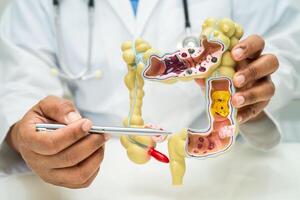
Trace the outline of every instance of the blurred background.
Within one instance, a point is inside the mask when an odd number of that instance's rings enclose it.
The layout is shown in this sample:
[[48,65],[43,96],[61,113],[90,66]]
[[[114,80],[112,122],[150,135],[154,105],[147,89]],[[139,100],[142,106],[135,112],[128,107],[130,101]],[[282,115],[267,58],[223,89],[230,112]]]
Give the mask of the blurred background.
[[[291,142],[295,141],[300,142],[300,95],[298,95],[298,98],[296,99],[290,104],[282,110],[280,117],[281,117],[283,122],[283,126],[282,128],[284,131],[284,140],[290,142]],[[9,2],[10,0],[0,0],[0,16]],[[300,9],[300,0],[293,0],[295,4],[296,7],[297,5]],[[299,80],[300,78],[300,66],[298,66],[297,71],[299,74]],[[300,94],[300,91],[297,91],[297,93]],[[299,133],[297,135],[296,131],[297,132]],[[299,20],[299,24],[300,26],[300,22]]]
[[8,1],[9,0],[0,0],[0,12],[1,14],[5,6]]

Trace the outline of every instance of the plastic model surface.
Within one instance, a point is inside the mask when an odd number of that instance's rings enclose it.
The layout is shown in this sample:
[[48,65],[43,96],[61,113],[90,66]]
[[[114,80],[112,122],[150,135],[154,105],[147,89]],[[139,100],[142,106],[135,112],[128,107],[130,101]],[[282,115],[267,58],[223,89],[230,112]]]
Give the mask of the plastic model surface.
[[[130,111],[128,117],[124,119],[123,124],[126,127],[151,128],[156,128],[149,125],[145,125],[142,116],[142,106],[144,94],[144,80],[141,74],[144,68],[145,62],[153,52],[152,51],[148,43],[140,39],[141,40],[136,40],[135,45],[131,42],[126,42],[122,45],[123,57],[124,61],[127,63],[128,71],[124,81],[129,91],[130,95]],[[156,144],[157,142],[161,142],[164,138],[159,137],[139,136],[126,136],[121,136],[121,141],[122,145],[126,148],[128,157],[132,161],[137,164],[144,164],[150,160],[151,156],[160,161],[168,163],[169,159],[163,154],[155,150]]]
[[166,54],[162,57],[155,55],[151,56],[150,63],[145,71],[143,75],[146,79],[169,83],[173,83],[179,80],[191,80],[195,78],[204,78],[211,74],[220,63],[222,55],[225,49],[223,43],[213,41],[213,42],[208,41],[205,36],[201,41],[201,46],[199,47],[184,48],[180,50],[170,54]]
[[[161,55],[154,51],[147,42],[140,39],[136,41],[134,45],[130,42],[125,42],[122,47],[123,53],[123,57],[128,66],[128,73],[125,78],[125,82],[130,92],[130,112],[128,117],[124,121],[124,126],[145,127],[142,117],[142,105],[144,80],[155,81],[172,84],[178,81],[188,81],[193,80],[202,82],[202,88],[205,92],[208,117],[209,121],[208,128],[203,130],[185,129],[169,137],[168,142],[168,148],[170,160],[170,167],[173,185],[178,185],[182,184],[186,168],[185,163],[185,158],[190,157],[202,159],[216,156],[222,154],[227,151],[233,146],[238,129],[236,119],[236,112],[231,103],[231,98],[235,91],[233,85],[232,78],[235,72],[234,68],[236,64],[232,58],[230,51],[239,41],[243,34],[243,30],[241,26],[227,18],[219,20],[211,18],[207,18],[202,25],[202,32],[200,36],[200,47],[183,48],[172,53],[168,53]],[[157,141],[164,141],[156,138],[136,136],[133,141],[129,136],[122,136],[121,141],[123,145],[127,150],[128,156],[133,162],[141,164],[145,163],[151,158],[151,151],[149,154],[149,149],[154,149]],[[148,148],[143,148],[135,142],[137,141]]]

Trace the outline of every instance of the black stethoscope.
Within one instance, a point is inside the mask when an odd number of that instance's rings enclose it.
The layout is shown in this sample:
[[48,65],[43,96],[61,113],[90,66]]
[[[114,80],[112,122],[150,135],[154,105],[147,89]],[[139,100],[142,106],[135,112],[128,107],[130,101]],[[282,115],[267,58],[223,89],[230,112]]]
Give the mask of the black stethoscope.
[[201,45],[200,44],[199,39],[193,35],[192,35],[190,19],[188,4],[188,0],[182,0],[184,13],[185,25],[185,35],[184,37],[180,42],[178,46],[178,48],[196,47]]
[[[89,29],[88,32],[88,53],[87,51],[88,60],[86,65],[82,71],[76,74],[71,71],[70,70],[65,62],[64,48],[63,43],[63,36],[61,28],[61,21],[60,4],[61,0],[53,0],[53,4],[55,15],[55,30],[57,38],[56,42],[58,53],[58,59],[60,63],[60,69],[56,68],[57,67],[51,69],[52,74],[60,77],[67,80],[80,80],[97,79],[101,78],[102,73],[100,69],[92,71],[92,53],[94,36],[95,18],[95,0],[87,0],[87,6],[89,15],[88,18]],[[192,35],[191,30],[191,25],[189,15],[188,0],[182,0],[183,6],[184,15],[185,23],[185,37],[178,43],[178,48],[187,47],[195,47],[200,45],[198,38]]]

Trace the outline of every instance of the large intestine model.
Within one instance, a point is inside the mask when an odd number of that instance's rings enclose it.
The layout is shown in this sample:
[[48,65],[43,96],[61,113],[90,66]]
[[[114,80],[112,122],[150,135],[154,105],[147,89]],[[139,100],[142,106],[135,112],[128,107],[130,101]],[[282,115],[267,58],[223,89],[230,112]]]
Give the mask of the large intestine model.
[[[227,151],[233,146],[238,129],[236,119],[236,112],[231,103],[231,98],[235,91],[233,85],[232,79],[235,72],[234,68],[236,64],[232,58],[230,51],[239,41],[243,34],[243,30],[241,26],[227,18],[218,20],[213,18],[207,18],[203,24],[199,47],[186,47],[172,53],[168,53],[161,56],[157,51],[153,50],[149,44],[141,39],[136,40],[135,43],[129,42],[122,43],[123,60],[127,63],[128,72],[125,78],[126,85],[130,92],[130,111],[128,116],[123,123],[125,127],[134,127],[157,128],[150,125],[146,126],[142,117],[142,108],[144,79],[151,81],[155,81],[172,84],[178,81],[187,81],[194,80],[200,84],[205,92],[209,122],[208,128],[204,130],[185,129],[169,137],[168,142],[168,147],[170,162],[170,167],[173,185],[181,185],[182,183],[186,168],[185,163],[185,158],[190,157],[202,159],[217,156]],[[149,161],[152,156],[160,161],[168,163],[169,159],[163,154],[155,150],[156,142],[163,142],[165,138],[161,136],[154,137],[144,136],[127,136],[125,135],[121,137],[121,144],[126,148],[129,159],[138,164],[143,164]]]

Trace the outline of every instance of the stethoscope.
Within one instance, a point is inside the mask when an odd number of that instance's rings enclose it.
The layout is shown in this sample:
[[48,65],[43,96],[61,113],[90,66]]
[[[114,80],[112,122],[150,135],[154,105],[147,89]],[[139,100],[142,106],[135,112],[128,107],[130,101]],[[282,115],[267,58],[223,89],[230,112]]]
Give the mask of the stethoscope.
[[197,47],[200,46],[200,42],[198,38],[192,34],[191,27],[191,25],[189,15],[188,0],[182,0],[184,12],[185,26],[185,35],[183,39],[181,40],[177,46],[178,49],[183,48],[193,47]]
[[56,38],[57,52],[58,58],[60,65],[60,70],[57,68],[52,68],[51,70],[53,75],[56,75],[66,80],[78,80],[97,79],[101,78],[102,73],[100,69],[96,70],[92,72],[92,53],[94,38],[95,16],[95,1],[93,0],[87,0],[88,12],[88,48],[87,57],[88,57],[86,66],[84,68],[81,72],[75,74],[71,71],[70,71],[65,62],[65,58],[64,53],[65,52],[63,44],[63,36],[61,28],[61,24],[60,1],[62,0],[53,0],[53,3],[55,15],[55,29],[57,40]]
[[[60,65],[60,69],[56,67],[51,68],[51,73],[54,75],[66,80],[80,80],[97,79],[101,79],[102,73],[100,69],[92,71],[92,53],[94,38],[95,16],[95,0],[87,0],[88,16],[88,41],[87,64],[81,72],[74,74],[67,66],[66,61],[64,53],[65,52],[63,42],[63,36],[61,28],[61,17],[60,4],[61,0],[53,0],[54,13],[55,17],[55,31],[57,39],[56,40],[58,61]],[[183,6],[184,15],[185,23],[185,37],[177,44],[178,48],[187,47],[195,47],[200,45],[198,38],[192,35],[191,30],[191,25],[189,15],[188,0],[182,0]]]

